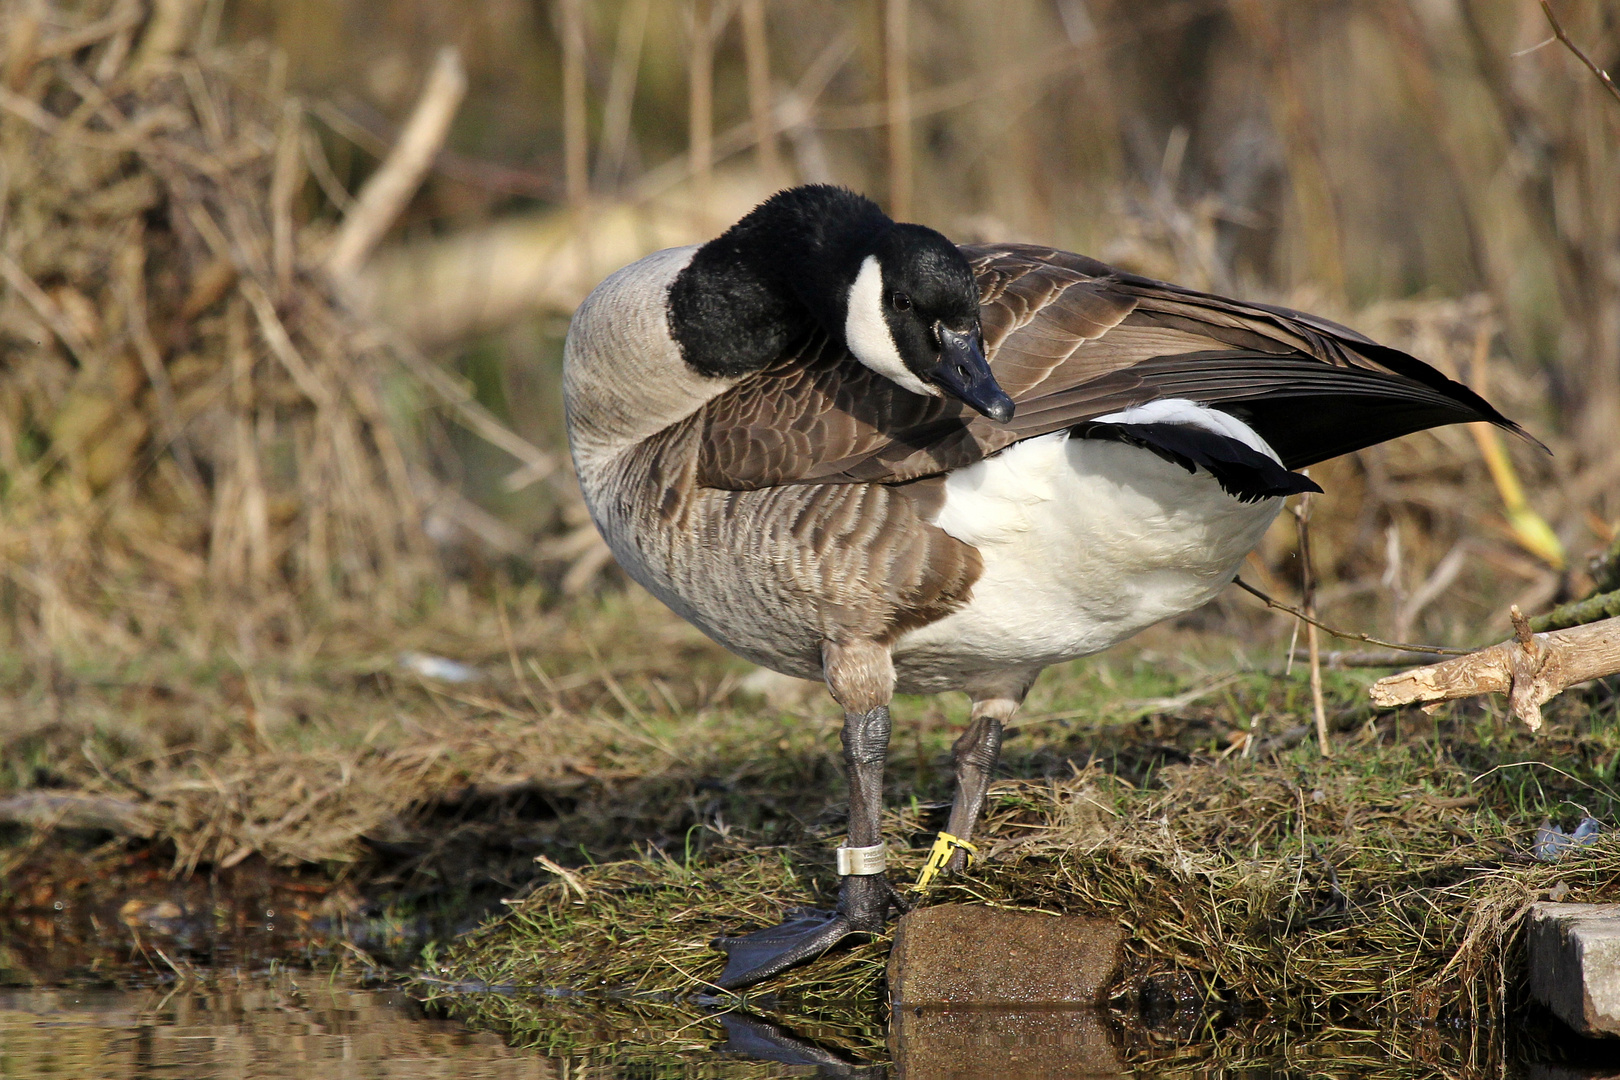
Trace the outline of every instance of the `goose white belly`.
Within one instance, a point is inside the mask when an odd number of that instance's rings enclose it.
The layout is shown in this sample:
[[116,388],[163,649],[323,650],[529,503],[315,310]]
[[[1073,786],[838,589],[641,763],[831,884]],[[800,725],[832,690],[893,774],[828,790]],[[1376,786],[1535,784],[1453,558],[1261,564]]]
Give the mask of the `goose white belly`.
[[[967,604],[945,618],[901,636],[892,649],[900,688],[911,693],[965,688],[981,676],[1020,668],[1033,669],[1101,651],[1153,624],[1204,605],[1226,586],[1282,507],[1281,497],[1245,503],[1225,493],[1207,471],[1191,473],[1147,450],[1120,442],[1074,438],[1060,432],[1022,442],[947,477],[945,501],[933,523],[979,550],[984,567]],[[1256,448],[1271,452],[1255,435]]]

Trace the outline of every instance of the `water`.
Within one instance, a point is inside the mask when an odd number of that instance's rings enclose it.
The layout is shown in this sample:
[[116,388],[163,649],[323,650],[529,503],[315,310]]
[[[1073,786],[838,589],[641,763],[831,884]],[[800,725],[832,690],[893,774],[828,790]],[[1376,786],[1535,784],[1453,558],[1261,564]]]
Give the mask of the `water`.
[[429,1016],[405,993],[282,975],[232,989],[0,989],[0,1078],[23,1080],[428,1080],[551,1080],[620,1077],[648,1080],[664,1078],[885,1077],[1099,1078],[1121,1075],[1121,1068],[1101,1019],[1088,1012],[929,1012],[906,1017],[893,1066],[871,1065],[747,1015],[710,1016],[681,1040],[685,1049],[659,1048],[656,1037],[640,1052],[633,1045],[583,1056],[549,1055],[542,1050],[511,1046],[500,1036]]
[[469,1032],[459,1024],[426,1018],[404,994],[281,979],[261,988],[202,992],[149,990],[0,990],[0,1077],[33,1080],[200,1080],[249,1077],[294,1080],[455,1077],[471,1080],[512,1080],[560,1076],[556,1063],[534,1054],[511,1049],[496,1035]]
[[1373,1078],[1509,1076],[1533,1080],[1612,1078],[1620,1068],[1620,1046],[1592,1044],[1574,1055],[1568,1033],[1541,1045],[1539,1055],[1471,1057],[1469,1032],[1298,1032],[1278,1042],[1255,1030],[1123,1036],[1118,1017],[1082,1010],[994,1010],[966,1008],[909,1010],[861,1051],[858,1028],[789,1031],[758,1015],[692,1012],[688,1005],[642,1011],[590,1012],[532,999],[537,1021],[501,1035],[431,1015],[403,991],[285,974],[215,978],[210,984],[138,989],[0,989],[0,1080],[608,1080],[750,1080],[788,1076],[875,1080],[1110,1080],[1131,1075],[1278,1077],[1354,1075]]

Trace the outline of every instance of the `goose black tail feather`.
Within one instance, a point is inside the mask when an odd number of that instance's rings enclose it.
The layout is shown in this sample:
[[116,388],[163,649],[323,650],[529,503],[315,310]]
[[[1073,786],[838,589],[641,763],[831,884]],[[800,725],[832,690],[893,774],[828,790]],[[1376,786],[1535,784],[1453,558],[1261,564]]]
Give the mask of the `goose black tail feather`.
[[1498,425],[1546,450],[1545,446],[1471,390],[1397,350],[1368,346],[1366,351],[1379,353],[1379,363],[1426,373],[1421,381],[1398,371],[1327,364],[1310,358],[1228,351],[1205,351],[1152,358],[1118,372],[1118,377],[1133,377],[1162,397],[1180,397],[1221,408],[1251,425],[1291,470],[1408,434],[1444,424],[1484,421]]
[[1304,492],[1321,492],[1321,488],[1306,476],[1289,471],[1268,456],[1233,438],[1189,424],[1162,423],[1130,424],[1090,422],[1071,428],[1072,437],[1117,441],[1145,449],[1193,473],[1201,466],[1214,477],[1225,492],[1245,503]]

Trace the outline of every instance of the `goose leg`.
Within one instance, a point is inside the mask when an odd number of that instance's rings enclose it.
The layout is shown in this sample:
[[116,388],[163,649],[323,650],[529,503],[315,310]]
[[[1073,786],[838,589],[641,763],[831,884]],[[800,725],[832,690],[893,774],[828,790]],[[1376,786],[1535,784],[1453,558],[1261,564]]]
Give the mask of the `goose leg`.
[[893,672],[886,649],[868,642],[853,647],[828,645],[824,651],[824,665],[830,690],[846,709],[842,738],[849,789],[849,823],[847,844],[838,852],[842,878],[838,903],[831,913],[808,908],[794,909],[785,923],[745,935],[717,938],[714,945],[728,954],[728,962],[716,984],[727,990],[743,988],[818,956],[851,933],[881,931],[886,919],[892,890],[884,875],[881,824],[883,774],[891,727],[888,700],[892,694]]
[[[845,850],[869,850],[882,845],[881,825],[883,774],[892,722],[887,705],[881,705],[864,714],[846,713],[843,735],[844,754],[850,791],[848,833]],[[874,872],[863,868],[843,876],[837,910],[848,919],[852,930],[877,931],[882,929],[887,913],[890,888],[881,868]],[[880,856],[873,865],[883,862]]]
[[[1029,683],[1025,682],[1013,693],[974,697],[969,726],[953,745],[957,787],[946,832],[962,841],[970,841],[982,812],[988,790],[1000,752],[1004,731],[1004,724],[1016,711],[1028,690]],[[960,874],[966,869],[970,852],[958,846],[952,853],[945,867],[947,873]]]

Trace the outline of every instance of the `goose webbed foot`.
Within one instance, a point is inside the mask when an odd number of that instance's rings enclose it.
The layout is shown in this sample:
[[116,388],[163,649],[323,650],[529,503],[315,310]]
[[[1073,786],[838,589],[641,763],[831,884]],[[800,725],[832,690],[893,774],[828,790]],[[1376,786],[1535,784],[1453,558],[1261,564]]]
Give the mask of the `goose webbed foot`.
[[729,955],[727,964],[716,984],[726,990],[741,989],[819,956],[850,934],[880,932],[885,923],[893,889],[881,874],[848,876],[843,878],[838,906],[831,912],[810,908],[793,909],[784,923],[740,936],[715,938],[714,946]]

